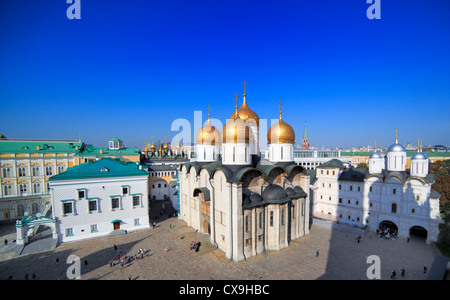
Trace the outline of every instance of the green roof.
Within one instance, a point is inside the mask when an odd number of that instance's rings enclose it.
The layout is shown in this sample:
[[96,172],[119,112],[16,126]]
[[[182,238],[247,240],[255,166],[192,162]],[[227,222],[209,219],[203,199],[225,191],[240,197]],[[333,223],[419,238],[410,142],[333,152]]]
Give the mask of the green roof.
[[148,176],[148,172],[143,170],[139,170],[139,165],[132,163],[128,163],[115,159],[107,158],[103,158],[103,159],[93,162],[83,164],[67,169],[67,171],[49,178],[49,181],[66,180],[78,179],[101,178],[113,177],[136,176]]
[[[83,142],[76,140],[36,140],[14,139],[0,139],[0,153],[77,153],[81,151],[84,146]],[[39,151],[37,149],[39,145]],[[78,147],[78,150],[75,148]]]
[[77,153],[76,156],[125,156],[136,155],[140,155],[141,152],[139,148],[124,148],[113,150],[112,150],[108,148],[103,148],[85,147],[82,152]]

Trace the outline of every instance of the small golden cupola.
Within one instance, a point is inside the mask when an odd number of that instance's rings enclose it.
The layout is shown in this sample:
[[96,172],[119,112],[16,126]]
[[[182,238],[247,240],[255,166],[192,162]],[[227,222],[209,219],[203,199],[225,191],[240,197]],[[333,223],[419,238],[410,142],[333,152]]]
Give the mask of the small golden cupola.
[[[244,89],[243,102],[241,106],[237,111],[239,116],[244,122],[248,122],[249,125],[255,125],[259,127],[259,117],[254,111],[250,109],[246,101],[246,86],[248,85],[245,80],[242,84],[244,85]],[[232,119],[235,114],[234,112],[233,115],[229,118]]]
[[273,125],[269,130],[268,135],[268,143],[270,144],[285,143],[294,144],[295,142],[295,133],[292,127],[282,119],[281,105],[282,105],[280,100],[279,106],[280,104],[280,116],[278,122]]
[[198,130],[196,137],[196,142],[197,144],[206,145],[219,145],[220,143],[220,134],[219,130],[214,127],[211,123],[210,118],[210,105],[208,105],[208,119],[205,125]]
[[241,117],[239,111],[238,112],[237,99],[238,98],[237,93],[235,94],[236,102],[235,111],[230,117],[223,127],[221,134],[222,134],[222,143],[249,143],[250,139],[250,129],[249,124],[246,124],[245,120]]

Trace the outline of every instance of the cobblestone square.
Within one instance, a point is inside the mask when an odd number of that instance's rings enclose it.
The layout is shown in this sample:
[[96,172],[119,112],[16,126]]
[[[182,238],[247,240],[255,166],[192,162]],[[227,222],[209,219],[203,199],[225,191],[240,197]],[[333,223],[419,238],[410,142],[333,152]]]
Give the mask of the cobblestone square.
[[[69,266],[66,262],[69,255],[78,255],[81,263],[81,279],[129,280],[129,278],[139,280],[167,279],[172,280],[259,280],[304,280],[327,279],[348,279],[352,280],[367,279],[366,272],[370,265],[366,261],[369,255],[379,255],[381,262],[381,279],[390,279],[391,271],[395,270],[397,275],[395,280],[409,280],[426,279],[428,274],[423,272],[425,266],[429,271],[435,257],[439,252],[434,245],[427,245],[421,239],[412,239],[408,242],[404,239],[381,240],[372,232],[367,232],[358,244],[355,235],[334,230],[314,224],[309,235],[291,241],[290,246],[278,251],[268,251],[260,255],[238,262],[227,259],[222,251],[216,248],[209,241],[209,236],[196,232],[179,219],[171,218],[158,223],[156,228],[137,231],[119,235],[87,240],[75,243],[63,243],[53,250],[16,257],[8,257],[3,253],[0,265],[0,279],[8,279],[11,275],[13,280],[23,280],[27,273],[30,279],[34,273],[36,279],[67,279],[66,273]],[[110,262],[120,256],[136,256],[140,248],[149,253],[124,265],[118,264],[111,266]],[[189,249],[192,241],[202,242],[198,252]],[[405,269],[405,276],[401,276],[401,269]],[[114,244],[119,248],[114,251]]]

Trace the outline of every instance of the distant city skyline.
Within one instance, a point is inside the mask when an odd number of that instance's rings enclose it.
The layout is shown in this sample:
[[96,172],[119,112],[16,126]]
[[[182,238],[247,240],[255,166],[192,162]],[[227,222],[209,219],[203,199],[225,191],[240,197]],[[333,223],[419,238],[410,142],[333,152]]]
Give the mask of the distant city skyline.
[[[194,138],[194,111],[201,111],[203,123],[207,118],[207,105],[211,104],[211,117],[224,122],[235,110],[234,94],[239,94],[239,107],[242,102],[242,81],[247,81],[247,104],[264,120],[278,119],[280,99],[284,118],[296,131],[296,144],[300,145],[306,120],[311,147],[319,148],[354,147],[381,144],[386,147],[394,143],[396,126],[399,131],[399,143],[416,145],[419,137],[425,145],[450,145],[450,56],[450,4],[447,0],[381,2],[381,19],[369,20],[365,14],[370,5],[364,1],[226,1],[222,3],[207,1],[81,1],[81,19],[68,20],[66,12],[70,4],[65,1],[30,1],[18,0],[0,2],[0,100],[2,104],[0,132],[8,138],[77,139],[97,147],[106,147],[109,139],[116,137],[122,139],[127,147],[142,147],[155,136],[155,142],[178,134],[170,128],[175,119],[187,119],[191,124]],[[267,137],[261,134],[261,145],[266,142]]]

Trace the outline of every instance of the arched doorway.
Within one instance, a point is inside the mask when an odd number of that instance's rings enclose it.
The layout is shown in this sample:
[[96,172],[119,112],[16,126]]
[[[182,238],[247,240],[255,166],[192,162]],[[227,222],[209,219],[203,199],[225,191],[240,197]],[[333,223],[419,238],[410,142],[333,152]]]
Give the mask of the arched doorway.
[[39,213],[35,216],[28,216],[27,214],[19,220],[16,221],[16,237],[17,235],[16,243],[19,245],[24,245],[30,241],[30,239],[33,240],[34,228],[42,225],[49,228],[49,231],[44,233],[43,235],[47,236],[47,235],[53,239],[58,239],[58,235],[56,227],[56,220],[52,218],[41,216]]
[[424,228],[420,226],[414,226],[410,228],[409,233],[409,237],[412,238],[419,240],[421,240],[424,242],[426,242],[428,235],[428,231]]
[[388,220],[384,220],[379,223],[379,230],[380,234],[390,236],[397,236],[398,234],[398,226],[393,222]]
[[194,197],[198,197],[200,205],[200,220],[201,232],[208,234],[211,234],[210,221],[210,194],[208,189],[206,188],[196,188],[194,191],[193,195]]

